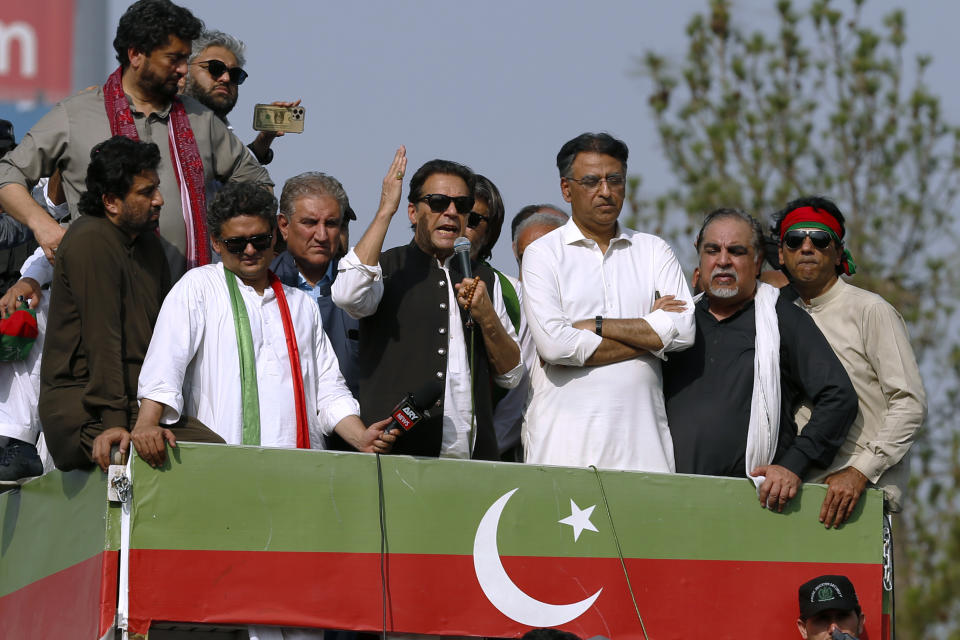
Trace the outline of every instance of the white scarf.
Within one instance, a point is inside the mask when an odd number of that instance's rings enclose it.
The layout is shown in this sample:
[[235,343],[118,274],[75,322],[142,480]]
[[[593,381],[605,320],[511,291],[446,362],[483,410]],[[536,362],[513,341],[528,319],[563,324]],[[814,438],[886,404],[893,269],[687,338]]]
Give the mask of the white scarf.
[[[771,464],[777,448],[781,402],[780,367],[780,339],[778,321],[775,307],[779,294],[779,289],[765,283],[759,283],[754,300],[756,329],[754,367],[754,381],[746,450],[746,474],[756,467]],[[758,489],[764,480],[764,476],[750,477]]]
[[[780,375],[780,341],[778,321],[775,307],[779,294],[779,289],[760,281],[754,298],[756,327],[755,334],[754,379],[745,460],[745,473],[754,483],[758,490],[766,476],[751,477],[750,472],[756,467],[770,464],[774,458],[778,439],[781,398]],[[701,293],[694,298],[694,304],[705,294]]]

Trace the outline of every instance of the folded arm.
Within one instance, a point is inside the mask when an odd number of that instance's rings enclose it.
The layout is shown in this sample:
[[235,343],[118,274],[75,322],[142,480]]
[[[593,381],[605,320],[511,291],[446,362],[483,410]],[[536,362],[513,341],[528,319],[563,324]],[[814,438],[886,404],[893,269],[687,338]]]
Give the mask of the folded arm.
[[[645,318],[627,319],[603,318],[601,325],[601,336],[603,340],[592,356],[587,361],[586,365],[604,365],[629,359],[647,352],[661,351],[664,347],[662,339]],[[666,312],[679,313],[689,308],[686,302],[671,295],[659,297],[654,303],[653,312],[663,309]],[[596,318],[577,321],[573,324],[574,328],[596,332]]]

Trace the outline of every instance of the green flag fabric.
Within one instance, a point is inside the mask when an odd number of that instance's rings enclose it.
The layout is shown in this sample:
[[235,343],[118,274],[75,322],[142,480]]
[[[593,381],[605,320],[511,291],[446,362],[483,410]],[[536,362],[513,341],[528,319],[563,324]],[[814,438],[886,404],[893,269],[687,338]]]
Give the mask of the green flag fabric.
[[238,346],[240,373],[243,423],[242,428],[243,444],[260,445],[260,411],[255,357],[249,318],[234,273],[224,268],[225,277],[230,297]]

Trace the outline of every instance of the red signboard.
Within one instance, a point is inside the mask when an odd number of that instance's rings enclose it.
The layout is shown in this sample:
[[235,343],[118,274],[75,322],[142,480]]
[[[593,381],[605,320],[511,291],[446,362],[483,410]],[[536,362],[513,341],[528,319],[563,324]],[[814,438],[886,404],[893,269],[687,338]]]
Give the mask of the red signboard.
[[23,100],[53,102],[70,94],[73,65],[72,54],[73,46],[74,0],[4,0],[0,5],[0,100]]

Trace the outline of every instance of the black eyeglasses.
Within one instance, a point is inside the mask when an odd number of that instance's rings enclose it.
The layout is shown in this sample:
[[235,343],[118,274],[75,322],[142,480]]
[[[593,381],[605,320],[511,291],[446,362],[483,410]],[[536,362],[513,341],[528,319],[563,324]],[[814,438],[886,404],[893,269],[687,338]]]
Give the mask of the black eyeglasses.
[[221,242],[226,249],[231,253],[239,255],[244,253],[248,244],[252,245],[256,251],[263,251],[272,246],[273,240],[273,233],[248,236],[243,236],[227,238],[223,238]]
[[468,215],[466,226],[472,229],[477,227],[483,222],[489,222],[491,216],[481,214],[474,211],[470,211]]
[[447,210],[452,201],[458,214],[464,214],[469,213],[474,204],[474,198],[471,196],[459,196],[453,197],[442,194],[428,194],[421,197],[418,201],[427,203],[432,212],[437,213],[441,213]]
[[219,60],[215,59],[194,63],[202,67],[215,79],[219,79],[226,71],[229,75],[230,82],[236,85],[241,85],[248,78],[248,73],[240,67],[236,67],[228,68],[226,64]]
[[619,188],[625,184],[625,177],[620,174],[611,174],[602,178],[594,175],[588,175],[578,179],[569,176],[567,179],[577,183],[586,189],[592,190],[597,188],[601,182],[605,182],[612,189]]
[[809,237],[814,247],[820,250],[826,249],[830,244],[834,237],[827,231],[816,229],[795,229],[789,231],[784,235],[783,244],[788,248],[792,250],[797,250],[802,246],[805,238]]

